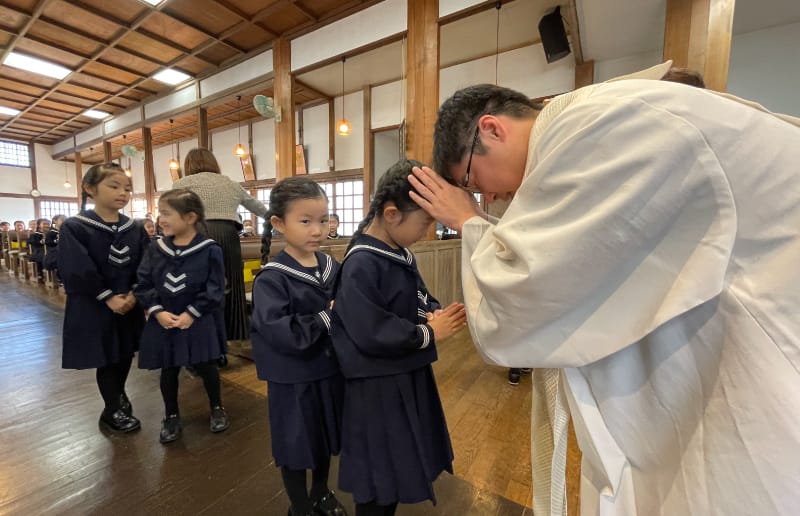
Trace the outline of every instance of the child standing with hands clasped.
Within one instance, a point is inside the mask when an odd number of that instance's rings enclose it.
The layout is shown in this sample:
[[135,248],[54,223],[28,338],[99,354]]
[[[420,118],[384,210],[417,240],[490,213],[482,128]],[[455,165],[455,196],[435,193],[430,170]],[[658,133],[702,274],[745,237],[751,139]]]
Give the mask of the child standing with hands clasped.
[[227,352],[224,320],[221,307],[224,299],[224,270],[222,252],[218,244],[197,229],[204,224],[204,208],[199,196],[187,189],[174,189],[162,194],[159,200],[160,224],[166,236],[153,242],[144,257],[138,271],[138,283],[134,291],[137,298],[146,310],[148,320],[143,333],[139,356],[139,368],[161,370],[160,386],[165,406],[165,415],[159,437],[161,444],[177,440],[183,431],[178,407],[178,378],[181,367],[192,366],[203,381],[210,403],[210,430],[215,433],[225,431],[229,426],[228,417],[222,405],[219,371],[215,360]]
[[[291,504],[288,516],[346,516],[346,512],[327,486],[331,455],[338,455],[340,447],[339,431],[344,384],[330,341],[330,304],[338,263],[318,250],[328,234],[328,201],[323,189],[307,177],[292,177],[281,181],[271,191],[267,226],[262,239],[264,262],[269,255],[272,225],[283,234],[286,242],[285,249],[264,266],[254,282],[252,330],[253,349],[259,378],[268,381],[268,402],[273,456],[282,476]],[[305,470],[312,470],[312,484],[309,494]]]
[[411,187],[407,178],[413,167],[422,165],[409,160],[401,160],[389,169],[379,183],[368,213],[353,236],[341,269],[333,309],[332,340],[346,381],[339,483],[341,490],[352,492],[356,503],[356,516],[394,515],[398,503],[415,503],[435,499],[432,484],[442,471],[452,472],[453,454],[446,423],[431,365],[437,359],[436,344],[464,327],[466,320],[463,303],[454,303],[443,310],[426,288],[417,268],[414,256],[407,248],[426,234],[434,220],[409,198]]
[[[96,369],[97,385],[106,405],[99,422],[114,432],[130,432],[140,427],[140,421],[132,415],[132,408],[125,392],[125,383],[129,373],[133,356],[138,347],[144,316],[131,290],[136,281],[136,270],[149,240],[141,226],[119,212],[130,201],[131,181],[120,167],[112,162],[92,166],[83,177],[81,213],[65,220],[59,232],[58,268],[66,294],[63,339],[62,367],[66,369]],[[88,197],[96,204],[93,210],[85,210]]]

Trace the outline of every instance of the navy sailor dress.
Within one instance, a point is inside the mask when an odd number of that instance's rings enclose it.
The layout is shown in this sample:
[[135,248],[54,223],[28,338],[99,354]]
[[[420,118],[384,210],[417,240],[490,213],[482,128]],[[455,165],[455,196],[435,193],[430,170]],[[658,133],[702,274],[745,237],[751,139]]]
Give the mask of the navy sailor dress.
[[[138,271],[138,282],[134,293],[148,316],[142,337],[139,353],[139,367],[143,369],[156,369],[185,366],[215,360],[227,352],[227,345],[222,307],[224,299],[224,269],[222,251],[218,243],[198,233],[187,246],[175,246],[172,237],[164,237],[154,241],[145,254]],[[195,319],[193,323],[187,330],[162,328],[154,315],[162,311],[167,311],[176,315],[187,312]]]
[[77,215],[66,219],[60,228],[59,239],[58,269],[67,295],[63,331],[62,367],[68,369],[85,369],[102,367],[130,359],[137,350],[145,315],[138,305],[124,315],[115,314],[104,302],[112,295],[130,293],[136,281],[136,270],[149,240],[142,225],[120,213],[117,223],[104,222],[93,210],[84,210]]
[[252,342],[258,377],[268,382],[268,404],[273,457],[277,466],[296,470],[317,468],[320,463],[339,453],[341,416],[344,384],[330,339],[330,304],[338,263],[328,255],[316,252],[318,267],[304,267],[283,250],[257,274],[253,287]]
[[343,260],[333,309],[332,328],[333,344],[346,380],[339,476],[339,488],[352,493],[356,503],[376,502],[382,506],[397,503],[416,503],[426,500],[436,501],[432,483],[444,471],[452,473],[453,453],[446,422],[431,365],[437,358],[433,332],[427,321],[427,314],[442,307],[427,290],[417,268],[414,256],[408,249],[395,249],[368,235],[362,235]]

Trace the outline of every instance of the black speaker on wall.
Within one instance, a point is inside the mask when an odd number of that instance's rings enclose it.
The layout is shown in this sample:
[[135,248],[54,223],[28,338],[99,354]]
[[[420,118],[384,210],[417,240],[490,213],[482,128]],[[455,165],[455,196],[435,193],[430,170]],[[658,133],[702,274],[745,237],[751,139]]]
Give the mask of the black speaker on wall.
[[538,27],[547,62],[552,63],[566,56],[570,53],[570,49],[569,42],[560,12],[560,7],[556,7],[554,11],[542,17],[539,23]]

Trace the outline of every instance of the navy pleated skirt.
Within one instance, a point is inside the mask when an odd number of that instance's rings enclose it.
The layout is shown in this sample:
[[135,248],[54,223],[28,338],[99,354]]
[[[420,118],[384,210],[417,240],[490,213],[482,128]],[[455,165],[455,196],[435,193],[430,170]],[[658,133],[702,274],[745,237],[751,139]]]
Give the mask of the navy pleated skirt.
[[187,330],[175,329],[164,329],[158,322],[154,316],[149,318],[143,331],[139,351],[139,369],[159,369],[173,367],[183,367],[218,359],[227,352],[227,346],[222,309],[220,309],[194,320],[193,324]]
[[321,461],[339,454],[341,446],[340,432],[344,392],[344,378],[338,374],[332,377],[306,383],[288,384],[268,382],[268,404],[273,456],[277,466],[296,470],[317,468]]
[[380,505],[399,503],[416,503],[426,500],[436,502],[432,483],[444,470],[452,474],[453,453],[445,418],[431,366],[426,367],[408,373],[382,377],[347,380],[346,384],[342,431],[339,484],[340,489],[352,493],[356,503],[375,501]]

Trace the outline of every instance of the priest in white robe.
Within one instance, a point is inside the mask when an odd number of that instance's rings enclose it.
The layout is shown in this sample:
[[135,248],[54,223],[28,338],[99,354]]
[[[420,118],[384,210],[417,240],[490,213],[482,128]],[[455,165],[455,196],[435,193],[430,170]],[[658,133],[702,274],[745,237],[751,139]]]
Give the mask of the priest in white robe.
[[[798,121],[735,98],[679,84],[637,78],[590,86],[554,99],[539,115],[523,95],[486,85],[463,89],[442,105],[435,130],[434,165],[441,177],[429,169],[415,170],[416,200],[443,224],[463,232],[463,287],[472,340],[488,362],[504,366],[535,368],[533,426],[534,511],[539,516],[564,514],[564,467],[567,421],[572,418],[582,453],[581,510],[582,516],[791,515],[800,514],[800,140]],[[479,190],[490,199],[512,199],[502,219],[489,221],[466,190]],[[649,71],[657,79],[667,66]]]

